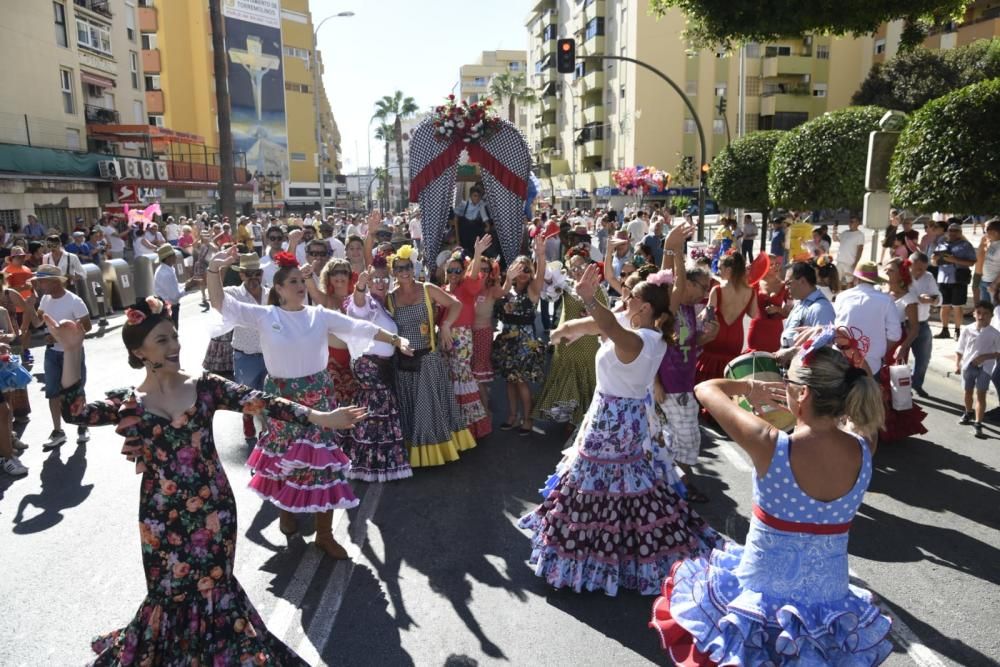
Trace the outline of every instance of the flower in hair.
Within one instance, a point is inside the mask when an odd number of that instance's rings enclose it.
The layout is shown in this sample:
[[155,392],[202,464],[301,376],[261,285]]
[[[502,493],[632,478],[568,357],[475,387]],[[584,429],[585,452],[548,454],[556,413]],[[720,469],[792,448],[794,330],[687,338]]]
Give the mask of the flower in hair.
[[158,298],[154,296],[148,296],[145,300],[151,314],[156,315],[160,314],[163,310],[165,305],[163,301]]
[[647,277],[645,282],[659,286],[671,286],[674,282],[674,278],[673,271],[669,270],[661,270]]
[[276,254],[273,259],[274,263],[278,265],[279,267],[284,269],[289,268],[297,268],[299,265],[298,261],[295,255],[284,251]]
[[815,259],[815,263],[818,268],[825,267],[832,263],[832,258],[828,255],[824,254]]
[[125,310],[126,319],[126,323],[131,326],[136,326],[142,323],[146,318],[146,314],[139,310],[133,308],[129,308]]
[[852,365],[859,368],[863,365],[870,346],[870,338],[864,335],[862,330],[856,327],[849,327],[841,326],[836,329],[834,339],[834,344],[845,356]]
[[807,340],[802,346],[799,354],[799,358],[803,366],[808,366],[816,350],[829,346],[834,341],[835,331],[833,325],[828,325],[814,338]]
[[388,264],[386,255],[380,253],[373,256],[371,264],[371,268],[386,268]]
[[402,245],[394,255],[394,259],[409,260],[411,259],[414,249],[411,245]]
[[912,282],[912,277],[910,271],[912,263],[909,259],[907,259],[900,262],[899,269],[900,278],[904,286],[909,286]]

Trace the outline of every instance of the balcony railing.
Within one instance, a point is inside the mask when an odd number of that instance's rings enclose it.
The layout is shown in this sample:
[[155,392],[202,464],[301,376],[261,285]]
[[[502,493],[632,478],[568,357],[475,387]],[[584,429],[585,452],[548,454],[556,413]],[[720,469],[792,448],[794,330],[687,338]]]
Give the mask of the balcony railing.
[[75,5],[109,18],[113,17],[110,8],[110,0],[74,0]]
[[118,125],[120,121],[119,113],[115,110],[92,105],[85,105],[84,109],[86,122],[92,124]]

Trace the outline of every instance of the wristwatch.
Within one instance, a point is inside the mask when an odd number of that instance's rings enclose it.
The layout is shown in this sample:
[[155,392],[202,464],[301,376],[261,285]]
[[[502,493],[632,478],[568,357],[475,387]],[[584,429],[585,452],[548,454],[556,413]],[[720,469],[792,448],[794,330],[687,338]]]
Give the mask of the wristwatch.
[[400,336],[397,334],[393,334],[391,338],[391,345],[394,347],[399,347],[400,340]]
[[677,253],[673,250],[667,249],[669,250],[665,250],[664,253],[667,256],[675,256],[676,254]]

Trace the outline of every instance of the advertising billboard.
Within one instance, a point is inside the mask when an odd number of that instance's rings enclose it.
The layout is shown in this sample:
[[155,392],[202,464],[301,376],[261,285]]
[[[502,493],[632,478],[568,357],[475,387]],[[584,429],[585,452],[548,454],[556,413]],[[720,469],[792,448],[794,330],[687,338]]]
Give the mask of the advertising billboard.
[[282,56],[280,0],[224,0],[223,4],[228,62],[228,78],[231,101],[231,122],[234,150],[245,153],[248,170],[252,173],[280,173],[285,180],[288,175],[287,150],[287,137]]

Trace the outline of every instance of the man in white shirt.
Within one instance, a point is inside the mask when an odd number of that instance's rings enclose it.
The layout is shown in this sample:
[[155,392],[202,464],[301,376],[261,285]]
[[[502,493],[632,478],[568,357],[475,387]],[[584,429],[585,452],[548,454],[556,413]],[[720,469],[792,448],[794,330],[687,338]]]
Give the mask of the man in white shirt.
[[917,297],[919,327],[917,336],[911,346],[914,362],[911,383],[913,392],[922,397],[928,396],[923,386],[932,352],[933,338],[929,323],[932,306],[941,305],[942,297],[937,281],[929,271],[929,258],[923,252],[917,252],[910,255],[910,272],[912,280],[908,292]]
[[136,235],[133,245],[134,252],[136,256],[155,256],[159,246],[166,242],[165,238],[159,231],[158,223],[151,222],[146,225],[144,232]]
[[[261,259],[260,266],[262,270],[262,283],[265,289],[269,289],[273,282],[273,278],[279,267],[273,261],[273,257],[278,253],[284,251],[284,234],[282,230],[279,226],[273,226],[267,229],[266,238],[268,244],[266,253]],[[301,235],[301,230],[296,230],[293,234]]]
[[[987,394],[997,360],[1000,356],[1000,332],[989,325],[994,312],[990,302],[980,301],[974,309],[975,325],[962,328],[956,349],[956,372],[962,374],[964,391],[964,412],[958,424],[966,425],[974,422],[976,438],[984,438],[982,422],[985,411]],[[976,401],[973,414],[973,394],[974,390]]]
[[167,243],[176,246],[180,236],[180,228],[172,216],[168,216],[163,229],[163,235]]
[[836,314],[835,326],[860,331],[859,338],[868,338],[868,349],[865,355],[865,361],[873,375],[878,373],[884,362],[884,358],[890,345],[902,338],[901,321],[895,303],[890,295],[875,289],[874,285],[886,281],[878,275],[878,267],[872,262],[866,261],[859,264],[853,276],[859,281],[857,286],[840,293],[834,305]]
[[[38,317],[47,314],[58,323],[67,320],[75,321],[85,333],[90,331],[92,325],[86,304],[80,297],[65,289],[65,276],[61,269],[54,265],[44,264],[39,266],[31,280],[38,293],[42,295],[38,308]],[[44,393],[48,400],[53,427],[48,441],[43,446],[43,450],[47,451],[63,445],[67,439],[61,423],[61,401],[64,348],[48,336],[44,360]],[[78,426],[77,444],[88,442],[89,438],[87,426]],[[81,368],[80,379],[81,383],[86,383],[86,370],[85,359],[81,350]]]
[[415,216],[408,222],[410,237],[414,245],[418,250],[422,249],[422,222],[420,216]]
[[75,291],[75,282],[78,278],[82,280],[87,276],[78,256],[72,253],[66,252],[58,235],[53,234],[46,238],[46,245],[48,252],[43,255],[42,264],[56,266],[68,280],[67,286],[70,291]]
[[183,291],[179,283],[175,269],[176,257],[173,246],[169,244],[160,245],[157,252],[160,263],[154,274],[153,294],[171,306],[171,317],[175,327],[179,330],[179,316],[180,300],[183,295]]
[[[237,325],[233,327],[232,347],[233,351],[234,378],[236,382],[258,390],[262,390],[267,371],[264,363],[259,333],[256,329]],[[229,268],[238,272],[243,283],[239,286],[224,287],[224,293],[242,303],[266,305],[267,295],[262,284],[262,273],[259,256],[253,254],[242,254],[239,259],[239,264]],[[253,416],[244,414],[243,421],[244,434],[248,444],[256,444],[257,432]]]
[[120,230],[111,218],[108,218],[100,228],[108,242],[109,253],[112,259],[120,259],[124,258],[125,244],[124,236],[128,233]]
[[254,218],[250,223],[249,228],[251,233],[254,252],[260,257],[263,253],[264,235],[263,227],[258,218]]
[[625,228],[632,246],[639,244],[648,231],[648,226],[645,218],[647,214],[643,211],[640,211],[633,220],[628,223]]
[[345,245],[336,235],[336,224],[331,216],[325,224],[320,227],[320,232],[327,243],[329,250],[329,255],[331,258],[346,259],[346,249]]
[[743,219],[742,232],[741,250],[748,265],[754,258],[753,251],[754,243],[758,235],[758,228],[751,214],[745,214]]
[[834,239],[840,241],[836,259],[836,264],[842,285],[851,286],[854,281],[853,273],[858,262],[862,256],[865,242],[864,232],[860,231],[861,219],[855,214],[851,214],[849,220],[849,230],[840,234],[834,227]]

